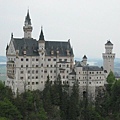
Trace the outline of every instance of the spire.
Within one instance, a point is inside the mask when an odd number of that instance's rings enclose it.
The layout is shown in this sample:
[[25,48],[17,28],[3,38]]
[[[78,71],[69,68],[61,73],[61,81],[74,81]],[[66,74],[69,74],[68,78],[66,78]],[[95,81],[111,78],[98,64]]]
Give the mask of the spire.
[[31,21],[29,13],[29,9],[28,8],[27,15],[25,18],[25,22],[23,28],[24,34],[24,38],[31,38],[32,34],[31,36],[32,30],[33,29],[31,25]]
[[43,29],[43,27],[41,27],[41,32],[39,38],[39,40],[44,40]]
[[25,18],[25,26],[26,24],[31,25],[31,21],[29,13],[29,9],[28,8],[27,15]]

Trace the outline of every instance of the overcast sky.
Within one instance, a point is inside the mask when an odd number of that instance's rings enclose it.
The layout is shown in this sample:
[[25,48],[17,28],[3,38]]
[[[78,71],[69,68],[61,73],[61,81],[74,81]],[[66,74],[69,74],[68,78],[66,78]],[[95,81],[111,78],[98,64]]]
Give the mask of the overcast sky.
[[40,31],[41,25],[43,26],[44,35],[46,40],[66,40],[70,39],[71,44],[72,44],[75,56],[76,57],[80,58],[85,54],[90,58],[102,58],[102,54],[105,50],[104,48],[104,44],[109,40],[109,38],[114,45],[113,53],[114,51],[116,53],[116,57],[120,57],[120,0],[0,0],[0,55],[4,55],[5,57],[5,50],[6,46],[10,41],[11,32],[13,32],[15,38],[22,38],[23,36],[23,28],[25,17],[27,13],[27,9],[29,8],[30,14],[31,19],[33,28],[32,37],[38,39]]

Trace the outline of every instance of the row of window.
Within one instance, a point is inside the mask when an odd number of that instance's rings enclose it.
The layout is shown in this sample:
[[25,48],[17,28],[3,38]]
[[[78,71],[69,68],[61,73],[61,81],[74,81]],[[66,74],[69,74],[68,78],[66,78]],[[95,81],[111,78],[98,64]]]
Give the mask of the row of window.
[[[38,76],[32,76],[32,79],[38,79]],[[65,79],[66,77],[68,80],[68,76],[62,76],[61,78]],[[50,76],[50,78],[56,78],[56,76]],[[21,80],[25,79],[23,78],[25,77],[20,77]],[[41,75],[41,78],[43,78],[43,75]],[[28,76],[28,79],[30,79],[30,76]]]
[[[96,84],[101,84],[101,82],[96,82]],[[83,84],[86,84],[86,82],[83,82]],[[87,82],[90,84],[91,84],[91,82]],[[81,82],[78,82],[79,85]],[[73,82],[72,82],[73,84],[75,83]]]
[[[101,74],[101,70],[100,72],[88,72],[90,74]],[[82,72],[84,73],[82,74],[87,74],[87,72]],[[79,73],[80,75],[80,72]]]
[[[56,67],[56,65],[48,65],[45,67]],[[34,65],[33,63],[32,67],[40,67],[38,65]],[[59,67],[65,67],[65,65],[61,65],[60,63]],[[68,63],[67,65],[67,69],[69,67]],[[41,67],[43,67],[43,64],[41,64]],[[21,65],[21,68],[23,68],[23,65]],[[29,65],[26,65],[26,67],[29,67]]]
[[[36,61],[40,60],[38,58],[34,59],[33,57],[32,61],[36,60]],[[24,58],[21,58],[21,61],[24,61]],[[27,59],[26,57],[26,61],[29,61],[28,57]]]
[[[48,58],[48,61],[53,61],[51,60],[56,61],[56,58],[52,59]],[[32,58],[32,61],[36,61],[34,60],[38,61],[40,59],[36,58],[37,59]],[[21,58],[21,61],[25,61],[24,60],[24,58]],[[30,60],[28,59],[27,57],[25,60],[28,61]],[[67,59],[64,59],[65,62],[67,62]],[[62,61],[62,59],[59,59],[59,61]]]

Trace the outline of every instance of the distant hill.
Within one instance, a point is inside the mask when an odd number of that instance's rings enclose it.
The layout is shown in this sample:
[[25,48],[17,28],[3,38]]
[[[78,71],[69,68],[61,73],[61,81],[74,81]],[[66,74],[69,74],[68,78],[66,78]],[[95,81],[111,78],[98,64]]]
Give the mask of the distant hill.
[[4,56],[0,56],[0,62],[6,62],[6,57]]

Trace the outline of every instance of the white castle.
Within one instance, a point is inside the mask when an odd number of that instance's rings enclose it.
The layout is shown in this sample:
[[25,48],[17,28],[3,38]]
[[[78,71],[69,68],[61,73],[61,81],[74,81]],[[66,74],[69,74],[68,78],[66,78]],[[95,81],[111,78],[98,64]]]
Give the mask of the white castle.
[[54,85],[54,82],[60,74],[62,83],[63,85],[65,83],[71,86],[77,81],[79,85],[81,95],[89,89],[89,95],[94,98],[95,96],[95,91],[97,87],[103,87],[106,81],[106,77],[109,73],[109,72],[114,70],[114,62],[115,54],[112,53],[113,45],[109,40],[105,45],[105,49],[106,49],[105,53],[103,53],[103,67],[93,66],[89,66],[87,63],[87,59],[86,55],[83,56],[83,60],[81,62],[79,61],[75,61],[74,63],[74,55],[73,50],[70,43],[70,40],[62,41],[46,41],[44,37],[43,30],[41,27],[41,32],[38,40],[32,38],[32,28],[30,16],[28,10],[26,18],[25,19],[25,23],[23,27],[24,34],[24,38],[14,38],[12,33],[10,42],[6,49],[7,65],[7,80],[5,81],[5,85],[10,87],[12,90],[14,94],[21,93],[25,91],[26,90],[38,90],[36,89],[42,90],[44,89],[45,83],[49,74],[50,80]]

